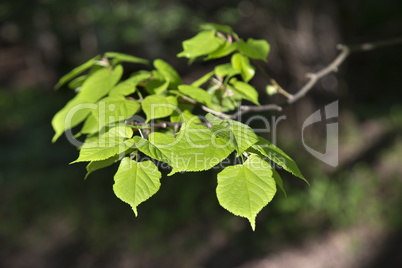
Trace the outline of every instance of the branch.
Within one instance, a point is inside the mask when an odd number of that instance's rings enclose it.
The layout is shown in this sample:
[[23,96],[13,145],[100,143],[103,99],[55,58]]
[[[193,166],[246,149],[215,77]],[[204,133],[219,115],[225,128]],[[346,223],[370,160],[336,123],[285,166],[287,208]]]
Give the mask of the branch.
[[[318,81],[329,74],[333,72],[337,72],[339,67],[346,59],[350,54],[358,52],[364,52],[369,51],[380,48],[402,44],[402,37],[388,40],[366,43],[350,46],[339,44],[341,45],[337,45],[337,49],[341,51],[339,54],[330,64],[319,71],[314,73],[308,73],[307,76],[309,79],[305,85],[296,93],[293,95],[285,91],[286,94],[281,93],[287,98],[287,102],[282,105],[277,105],[273,104],[261,106],[241,106],[239,110],[234,114],[228,117],[232,119],[237,118],[246,113],[252,111],[267,111],[271,110],[282,111],[283,107],[290,104],[294,103],[306,95],[315,85]],[[257,65],[264,75],[270,77],[261,66]]]
[[226,114],[221,112],[216,111],[205,106],[200,104],[192,99],[187,97],[183,95],[180,95],[180,97],[189,102],[195,105],[197,105],[199,106],[205,111],[220,117],[223,118],[231,118],[231,115]]
[[384,47],[402,44],[402,36],[401,38],[397,38],[383,41],[367,43],[351,46],[343,45],[341,44],[336,46],[340,51],[339,55],[326,67],[315,73],[310,73],[306,75],[311,79],[295,94],[290,96],[287,101],[287,104],[291,104],[297,101],[306,95],[315,85],[318,81],[329,74],[333,72],[337,72],[339,67],[346,59],[351,53],[364,52]]
[[[220,117],[230,119],[235,119],[249,112],[274,111],[282,111],[284,106],[289,105],[294,103],[306,95],[315,85],[322,78],[333,72],[337,72],[339,67],[346,59],[352,53],[369,51],[380,48],[402,44],[402,38],[398,38],[376,42],[366,43],[350,46],[339,44],[336,49],[341,50],[339,54],[330,64],[319,71],[314,73],[308,73],[307,76],[309,79],[305,85],[295,94],[291,94],[285,91],[286,94],[281,93],[287,98],[287,102],[281,105],[273,104],[258,106],[240,106],[237,112],[230,115],[213,110],[183,95],[178,95],[183,99],[193,104],[201,107],[205,111]],[[176,128],[180,127],[183,123],[177,122],[147,123],[134,122],[126,120],[125,123],[133,126],[146,127],[152,128],[153,127],[165,128],[172,126]],[[270,77],[261,66],[257,65],[264,74],[268,77]],[[201,125],[205,125],[210,127],[210,123],[198,123]]]
[[[133,126],[136,126],[140,128],[162,128],[173,127],[175,128],[175,132],[177,132],[177,128],[183,125],[183,122],[165,122],[155,123],[153,122],[149,123],[145,123],[134,121],[125,120],[125,124]],[[194,123],[197,125],[203,125],[208,127],[209,129],[211,126],[212,125],[208,122],[204,122],[206,123]]]

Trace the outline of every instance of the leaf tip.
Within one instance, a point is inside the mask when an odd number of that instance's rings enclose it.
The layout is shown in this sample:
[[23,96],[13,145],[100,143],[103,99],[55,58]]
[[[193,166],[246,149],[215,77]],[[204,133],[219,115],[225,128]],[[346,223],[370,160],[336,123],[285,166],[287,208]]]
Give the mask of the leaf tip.
[[251,217],[247,219],[249,220],[252,230],[255,231],[255,217]]
[[132,206],[132,209],[135,215],[135,217],[139,217],[138,216],[137,208],[134,206]]

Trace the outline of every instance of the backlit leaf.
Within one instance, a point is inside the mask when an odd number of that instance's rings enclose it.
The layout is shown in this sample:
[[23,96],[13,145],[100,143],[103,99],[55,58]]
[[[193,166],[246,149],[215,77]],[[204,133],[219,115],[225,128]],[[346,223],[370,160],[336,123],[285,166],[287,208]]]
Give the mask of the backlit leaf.
[[269,44],[264,40],[256,40],[252,38],[249,38],[245,43],[242,39],[239,43],[239,48],[240,52],[252,59],[258,59],[266,61],[270,48]]
[[108,52],[103,55],[108,58],[112,58],[117,61],[116,62],[116,63],[121,62],[129,62],[134,63],[145,64],[145,65],[149,64],[149,61],[145,59],[122,53],[114,52]]
[[178,88],[180,92],[181,92],[188,97],[189,97],[194,100],[207,106],[211,106],[211,95],[209,94],[204,90],[203,89],[192,86],[186,85],[180,85]]
[[240,81],[234,80],[234,79],[230,81],[232,83],[233,87],[230,87],[232,90],[239,94],[242,98],[250,101],[257,105],[260,105],[258,101],[258,97],[259,97],[257,90],[253,87],[247,83]]
[[129,148],[134,145],[134,140],[129,139],[133,134],[132,129],[126,126],[120,126],[109,129],[109,131],[104,134],[91,137],[87,138],[84,144],[81,148],[79,158],[71,163],[90,161],[95,161],[104,160],[124,152]]
[[153,119],[162,118],[170,115],[174,112],[177,107],[177,101],[175,97],[170,96],[166,97],[159,95],[150,95],[145,98],[141,104],[142,108],[145,113],[147,118],[145,122],[148,122]]
[[171,65],[164,61],[160,59],[156,59],[154,62],[154,67],[161,73],[165,80],[169,81],[171,86],[171,87],[175,88],[182,83],[182,81],[178,73],[177,72]]
[[89,60],[81,65],[75,68],[68,73],[61,77],[57,84],[55,85],[55,89],[58,89],[67,82],[69,81],[83,72],[91,67],[92,67],[95,62],[96,61],[100,59],[100,55],[98,55],[93,58]]
[[161,174],[153,162],[149,161],[139,162],[134,161],[127,157],[122,159],[119,167],[114,177],[114,182],[113,189],[116,196],[124,202],[129,204],[133,210],[136,216],[138,215],[137,206],[151,197],[159,190]]
[[252,79],[255,73],[255,70],[253,66],[251,66],[249,59],[245,56],[239,53],[236,53],[232,55],[231,61],[233,68],[239,71],[244,81],[247,82]]
[[140,73],[133,76],[119,83],[110,90],[109,95],[122,95],[126,96],[131,94],[135,92],[136,90],[137,85],[141,82],[146,80],[150,78],[150,74],[148,73]]
[[301,173],[296,163],[285,153],[279,148],[277,147],[273,144],[265,139],[261,137],[258,137],[258,142],[251,147],[256,150],[262,154],[264,156],[268,158],[283,168],[287,171],[298,177],[302,179],[307,183],[309,183],[307,181]]
[[230,166],[226,168],[218,174],[218,185],[216,190],[219,203],[223,207],[235,215],[247,218],[249,221],[253,230],[255,230],[255,220],[256,216],[272,199],[276,192],[276,184],[274,179],[272,176],[272,170],[268,163],[256,155],[251,155],[245,162],[243,165]]
[[234,120],[228,119],[223,120],[209,113],[206,115],[206,119],[213,125],[211,129],[215,135],[225,140],[227,144],[237,151],[238,155],[242,154],[247,149],[258,141],[258,137],[250,127],[240,122]]
[[187,40],[183,42],[183,51],[177,55],[178,57],[195,58],[201,56],[207,55],[213,52],[219,48],[224,44],[225,40],[220,38],[215,35],[215,31],[212,30],[208,31],[202,31],[192,38]]

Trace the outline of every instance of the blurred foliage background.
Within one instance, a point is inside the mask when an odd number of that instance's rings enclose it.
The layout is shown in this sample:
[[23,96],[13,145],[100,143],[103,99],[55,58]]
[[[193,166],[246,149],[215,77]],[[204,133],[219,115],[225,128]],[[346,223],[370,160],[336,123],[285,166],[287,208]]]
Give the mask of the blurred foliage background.
[[[160,192],[139,207],[139,217],[135,218],[130,208],[115,197],[112,190],[113,175],[117,167],[94,173],[84,182],[85,165],[67,165],[79,154],[63,137],[55,144],[51,144],[52,131],[50,123],[52,117],[74,94],[66,89],[56,92],[51,88],[60,76],[87,59],[105,51],[118,51],[150,59],[163,58],[180,71],[185,82],[190,82],[210,69],[212,63],[196,63],[191,66],[174,56],[181,51],[181,42],[193,36],[202,22],[212,22],[231,25],[240,36],[266,39],[271,45],[271,52],[264,68],[289,92],[296,92],[306,80],[306,73],[320,69],[330,62],[337,54],[335,47],[338,43],[353,44],[401,36],[402,2],[397,0],[376,1],[254,0],[231,1],[151,0],[144,1],[110,0],[17,0],[0,2],[0,267],[14,268],[31,267],[290,267],[402,267],[402,194],[401,176],[402,134],[402,92],[400,82],[402,67],[401,47],[391,47],[366,53],[353,54],[341,67],[340,71],[324,79],[302,100],[284,111],[287,119],[277,124],[277,144],[296,160],[305,176],[312,183],[310,188],[290,175],[282,173],[288,194],[287,198],[280,192],[258,217],[256,232],[252,232],[245,220],[232,215],[220,207],[215,197],[216,171],[163,177]],[[340,102],[339,130],[339,167],[333,168],[317,160],[304,149],[301,140],[302,123],[310,114],[336,99]],[[325,122],[306,128],[305,137],[309,146],[325,150]],[[258,75],[252,82],[262,91],[268,81]],[[264,103],[274,102],[277,98],[261,97]],[[263,113],[266,118],[279,114]]]

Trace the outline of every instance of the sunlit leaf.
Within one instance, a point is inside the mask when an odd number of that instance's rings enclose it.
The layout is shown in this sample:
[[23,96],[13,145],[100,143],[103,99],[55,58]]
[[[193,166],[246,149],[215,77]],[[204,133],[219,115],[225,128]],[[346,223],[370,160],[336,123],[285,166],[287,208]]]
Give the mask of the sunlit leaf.
[[249,221],[253,230],[255,230],[255,220],[256,216],[272,199],[276,192],[276,184],[274,179],[272,176],[272,170],[268,163],[256,155],[251,155],[245,162],[243,165],[230,166],[226,168],[218,174],[218,185],[216,190],[219,203],[223,207],[235,215],[247,218]]
[[270,48],[269,44],[264,40],[256,40],[252,38],[249,38],[246,43],[242,40],[240,40],[239,44],[239,48],[240,52],[252,59],[258,59],[266,61]]
[[258,142],[251,147],[256,150],[262,154],[264,156],[268,158],[287,171],[298,177],[302,179],[307,183],[309,183],[307,181],[301,173],[297,165],[293,159],[292,159],[285,153],[279,148],[267,140],[261,137],[258,137]]
[[129,139],[133,134],[132,129],[126,126],[119,126],[110,129],[110,130],[103,134],[87,138],[84,144],[81,148],[79,158],[71,163],[90,161],[95,161],[104,160],[117,155],[124,152],[134,144],[134,140]]
[[180,85],[178,88],[180,92],[181,92],[188,97],[189,97],[194,100],[207,106],[211,106],[211,95],[209,94],[204,90],[203,89],[192,86],[186,85]]
[[170,96],[166,97],[159,95],[151,95],[149,96],[148,96],[142,101],[141,106],[147,117],[146,122],[148,122],[153,119],[162,118],[170,115],[174,112],[177,107],[177,101],[175,97]]
[[183,51],[177,55],[178,57],[195,58],[201,56],[207,55],[213,52],[219,48],[224,44],[225,40],[220,38],[215,35],[215,31],[209,30],[211,31],[202,31],[192,38],[187,40],[183,42]]
[[103,55],[105,55],[105,57],[113,59],[117,61],[114,63],[123,62],[127,62],[143,64],[147,65],[149,62],[148,60],[137,57],[130,55],[122,53],[114,52],[107,52]]
[[152,161],[136,162],[127,157],[121,160],[121,163],[114,177],[114,182],[113,189],[116,196],[124,202],[129,204],[133,210],[136,216],[138,215],[137,210],[137,206],[151,197],[159,190],[161,174],[155,165]]
[[250,101],[257,105],[260,105],[258,101],[258,93],[256,89],[247,83],[240,81],[234,80],[234,79],[230,81],[232,83],[233,87],[230,87],[232,90],[239,94],[242,98]]
[[55,85],[55,89],[58,89],[67,82],[77,76],[91,67],[92,67],[95,62],[96,61],[100,59],[100,55],[98,55],[93,58],[89,60],[81,65],[75,68],[68,73],[61,77],[57,84]]
[[164,61],[160,59],[156,59],[154,62],[154,67],[161,73],[165,80],[169,81],[171,86],[171,87],[175,88],[182,83],[182,81],[178,73],[177,72],[171,65]]
[[254,68],[250,63],[249,59],[245,56],[239,53],[236,53],[232,55],[231,61],[233,68],[239,71],[244,81],[247,82],[252,79],[255,73],[255,69]]

